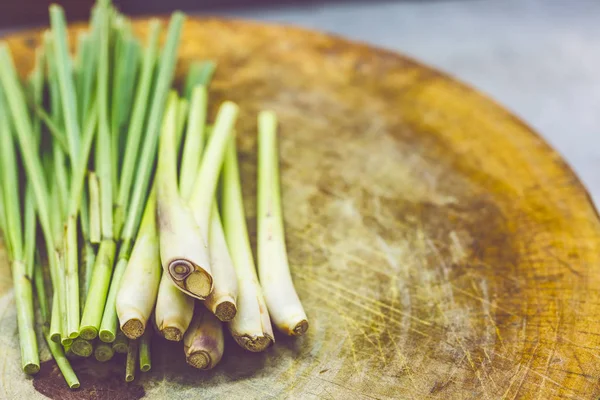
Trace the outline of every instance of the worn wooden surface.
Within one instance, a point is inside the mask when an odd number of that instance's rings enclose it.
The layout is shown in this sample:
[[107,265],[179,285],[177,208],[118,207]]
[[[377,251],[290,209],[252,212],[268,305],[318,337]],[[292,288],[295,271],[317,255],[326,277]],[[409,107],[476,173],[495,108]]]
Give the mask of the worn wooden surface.
[[[260,108],[273,108],[281,118],[282,171],[287,238],[294,279],[312,324],[307,336],[296,340],[278,336],[276,346],[262,355],[245,352],[229,341],[223,363],[209,373],[186,368],[181,347],[155,340],[152,373],[140,374],[133,384],[123,384],[123,361],[102,365],[90,362],[77,365],[83,389],[69,393],[51,361],[44,364],[39,376],[27,379],[19,370],[16,327],[9,271],[4,261],[0,277],[0,398],[35,398],[41,394],[57,399],[213,398],[236,399],[281,397],[351,399],[373,398],[456,399],[539,398],[595,399],[600,395],[600,223],[585,190],[561,158],[525,125],[485,97],[446,76],[395,54],[300,29],[201,19],[187,21],[181,52],[180,72],[194,59],[214,58],[220,63],[213,88],[212,109],[223,98],[239,102],[242,110],[238,128],[249,222],[253,231],[256,160],[255,117]],[[38,33],[27,33],[8,39],[23,74],[30,69]],[[145,21],[136,26],[144,32]]]

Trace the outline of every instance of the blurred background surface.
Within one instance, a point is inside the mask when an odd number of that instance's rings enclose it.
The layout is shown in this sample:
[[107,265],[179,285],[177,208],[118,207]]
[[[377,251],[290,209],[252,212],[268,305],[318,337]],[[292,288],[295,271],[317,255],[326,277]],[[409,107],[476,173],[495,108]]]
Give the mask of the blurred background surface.
[[[332,1],[254,0],[116,0],[122,11],[131,15],[166,13],[178,8],[192,14],[216,15],[298,25],[332,33],[401,52],[449,73],[492,97],[534,128],[565,157],[585,183],[599,206],[600,199],[600,0],[476,0]],[[17,29],[47,24],[48,0],[26,0],[16,1],[0,0],[0,35]],[[87,18],[93,0],[58,0],[66,9],[70,20]]]

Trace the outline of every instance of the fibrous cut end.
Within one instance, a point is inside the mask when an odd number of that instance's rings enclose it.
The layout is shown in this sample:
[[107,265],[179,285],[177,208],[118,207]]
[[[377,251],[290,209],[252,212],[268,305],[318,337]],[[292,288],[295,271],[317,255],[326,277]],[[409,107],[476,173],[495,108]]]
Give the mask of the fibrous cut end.
[[164,338],[170,341],[181,341],[183,338],[183,332],[179,329],[175,327],[168,327],[164,329],[161,332]]
[[130,339],[136,339],[142,336],[145,328],[143,322],[138,319],[130,319],[124,323],[121,329],[125,335]]
[[187,277],[185,281],[186,288],[193,294],[198,297],[204,299],[211,293],[212,289],[212,277],[205,271],[196,270]]
[[247,335],[239,336],[234,335],[234,339],[240,346],[249,351],[254,352],[260,352],[266,350],[275,340],[267,335],[261,336],[251,337]]
[[199,351],[186,356],[186,362],[195,368],[200,369],[211,369],[211,358],[209,354],[205,351]]
[[214,314],[220,321],[225,322],[231,321],[236,316],[237,312],[237,308],[235,303],[231,301],[227,300],[218,304],[215,310]]

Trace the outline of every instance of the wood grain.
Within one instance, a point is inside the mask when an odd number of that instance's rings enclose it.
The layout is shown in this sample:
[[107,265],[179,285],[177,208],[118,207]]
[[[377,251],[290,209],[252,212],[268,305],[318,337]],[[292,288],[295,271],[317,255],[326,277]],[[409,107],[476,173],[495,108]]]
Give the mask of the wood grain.
[[[211,19],[193,19],[186,22],[179,72],[192,60],[213,58],[219,65],[212,91],[212,110],[225,98],[239,102],[242,112],[238,127],[246,204],[251,230],[255,230],[256,113],[263,108],[273,108],[281,118],[282,175],[287,239],[294,278],[312,324],[307,336],[296,340],[278,336],[276,346],[264,354],[249,354],[228,341],[223,363],[211,372],[199,372],[186,367],[181,347],[155,340],[153,370],[130,385],[122,384],[123,362],[100,366],[88,361],[78,366],[83,389],[70,395],[50,361],[36,378],[28,379],[19,370],[14,308],[7,263],[0,272],[0,397],[97,398],[322,398],[345,399],[392,398],[494,399],[537,398],[591,399],[600,397],[600,223],[587,192],[561,158],[522,122],[475,91],[442,74],[399,55],[302,29]],[[22,73],[29,71],[38,34],[29,32],[7,39]],[[139,33],[146,30],[145,20],[135,24]]]

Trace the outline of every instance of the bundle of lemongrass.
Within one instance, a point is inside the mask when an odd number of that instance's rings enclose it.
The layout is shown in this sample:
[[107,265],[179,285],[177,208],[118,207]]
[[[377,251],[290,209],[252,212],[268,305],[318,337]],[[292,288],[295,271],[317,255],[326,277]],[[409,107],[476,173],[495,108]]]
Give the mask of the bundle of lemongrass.
[[[208,85],[215,67],[210,61],[191,65],[181,98],[172,88],[178,46],[184,15],[175,12],[169,24],[164,48],[159,49],[160,22],[151,22],[146,44],[133,36],[130,22],[113,8],[109,0],[99,0],[92,12],[89,30],[79,34],[74,59],[69,52],[64,11],[57,5],[50,6],[51,29],[45,33],[43,46],[37,50],[35,67],[24,83],[20,81],[7,46],[0,43],[0,230],[11,261],[23,371],[35,375],[40,367],[35,327],[34,285],[44,338],[68,385],[74,389],[80,384],[68,359],[94,356],[99,361],[109,361],[115,353],[127,353],[126,381],[134,379],[137,364],[143,372],[151,369],[150,342],[154,330],[167,340],[182,341],[187,362],[198,369],[213,368],[221,359],[224,348],[222,321],[226,323],[237,344],[250,351],[263,351],[274,342],[271,318],[278,329],[289,335],[302,335],[308,327],[307,319],[294,288],[289,271],[283,231],[276,136],[276,116],[268,111],[258,116],[259,146],[258,203],[258,277],[256,272],[246,226],[234,135],[238,106],[224,101],[211,125],[207,123]],[[219,178],[221,182],[220,208],[216,201]],[[36,243],[38,225],[44,242]]]

